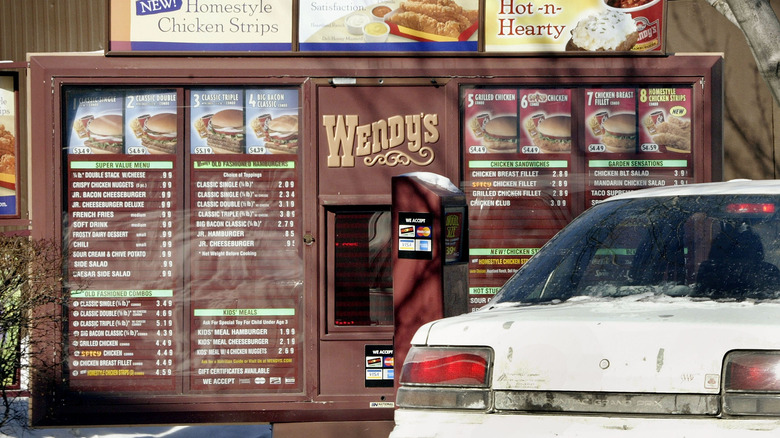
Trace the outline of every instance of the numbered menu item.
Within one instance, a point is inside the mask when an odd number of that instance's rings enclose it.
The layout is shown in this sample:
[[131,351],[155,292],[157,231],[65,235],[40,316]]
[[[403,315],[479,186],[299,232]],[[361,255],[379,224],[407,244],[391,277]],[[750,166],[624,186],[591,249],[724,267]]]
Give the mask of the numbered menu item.
[[466,143],[466,150],[471,154],[514,153],[519,152],[518,143],[517,89],[469,89],[464,92],[463,98],[464,108],[463,112],[464,126],[463,138]]
[[124,92],[120,91],[81,91],[66,93],[67,108],[74,109],[67,114],[71,129],[66,135],[66,146],[69,154],[117,154],[124,153],[124,120],[123,116]]
[[247,136],[247,153],[254,154],[265,154],[269,153],[284,154],[297,154],[299,145],[299,105],[297,89],[286,89],[275,88],[271,89],[246,89],[246,117],[252,133]]
[[522,124],[521,137],[522,152],[533,154],[568,154],[572,151],[571,96],[571,90],[565,89],[522,89],[518,92],[520,119]]
[[178,365],[173,346],[177,325],[174,318],[174,291],[178,289],[180,257],[176,237],[177,204],[171,190],[176,170],[172,160],[111,160],[109,155],[99,157],[70,154],[68,158],[67,217],[64,235],[69,253],[68,282],[72,290],[69,308],[69,368],[71,387],[83,389],[126,390],[142,388],[151,390],[168,391],[174,388],[173,374]]
[[155,91],[150,93],[128,94],[125,98],[125,118],[129,121],[125,125],[125,138],[127,154],[175,154],[178,141],[177,95],[175,91]]
[[638,145],[635,89],[589,89],[585,90],[586,102],[585,109],[586,119],[586,141],[588,153],[599,153],[603,152],[632,154],[638,152],[637,145]]
[[639,94],[638,110],[640,115],[640,136],[643,149],[687,154],[691,153],[692,147],[692,110],[692,88],[666,88],[660,87],[640,89]]
[[240,89],[208,89],[204,90],[193,90],[191,97],[191,154],[241,154],[245,152],[246,134],[244,111],[244,91]]

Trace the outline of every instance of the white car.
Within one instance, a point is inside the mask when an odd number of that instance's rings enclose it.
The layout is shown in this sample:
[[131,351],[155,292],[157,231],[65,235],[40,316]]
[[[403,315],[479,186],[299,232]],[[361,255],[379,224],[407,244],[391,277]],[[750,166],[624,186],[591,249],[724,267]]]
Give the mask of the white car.
[[559,233],[506,283],[490,303],[476,312],[428,323],[417,331],[401,373],[392,438],[445,437],[663,437],[780,437],[780,269],[780,181],[737,181],[642,190],[613,197],[589,209]]

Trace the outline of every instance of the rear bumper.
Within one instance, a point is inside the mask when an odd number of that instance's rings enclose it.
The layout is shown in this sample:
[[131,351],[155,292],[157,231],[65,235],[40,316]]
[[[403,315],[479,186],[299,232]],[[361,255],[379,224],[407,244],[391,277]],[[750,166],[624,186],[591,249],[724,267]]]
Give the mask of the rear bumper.
[[767,438],[780,436],[780,419],[730,419],[686,417],[677,416],[645,418],[641,417],[620,417],[569,415],[488,414],[451,411],[398,409],[395,413],[395,427],[389,438],[484,438],[502,436],[544,438],[580,437],[595,438],[691,438],[695,437],[720,438]]

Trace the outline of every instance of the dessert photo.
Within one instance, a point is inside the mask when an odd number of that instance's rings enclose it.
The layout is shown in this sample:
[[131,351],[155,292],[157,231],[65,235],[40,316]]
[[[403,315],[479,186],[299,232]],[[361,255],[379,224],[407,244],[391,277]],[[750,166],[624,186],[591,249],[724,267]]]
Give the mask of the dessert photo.
[[591,15],[579,21],[571,32],[571,37],[566,46],[566,51],[602,52],[607,51],[630,51],[639,39],[636,23],[630,14],[613,11],[605,11],[598,14]]

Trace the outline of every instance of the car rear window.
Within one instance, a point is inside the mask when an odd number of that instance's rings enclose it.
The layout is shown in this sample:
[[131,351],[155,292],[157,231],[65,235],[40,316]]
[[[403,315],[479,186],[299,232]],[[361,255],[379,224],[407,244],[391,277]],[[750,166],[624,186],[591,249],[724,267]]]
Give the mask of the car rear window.
[[780,196],[718,196],[699,196],[642,198],[605,202],[584,213],[556,236],[505,284],[492,303],[511,302],[527,303],[564,301],[578,296],[601,297],[618,297],[643,294],[696,297],[711,299],[775,299],[780,297],[780,219],[778,215]]

